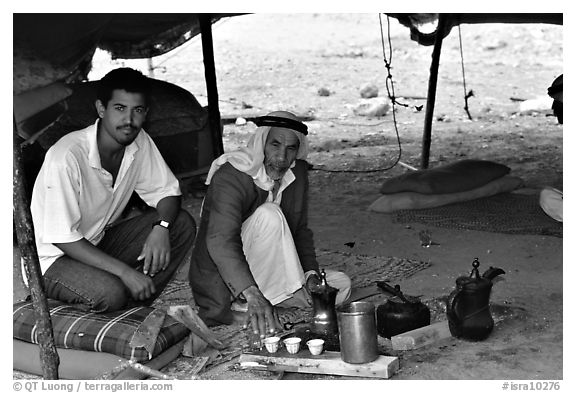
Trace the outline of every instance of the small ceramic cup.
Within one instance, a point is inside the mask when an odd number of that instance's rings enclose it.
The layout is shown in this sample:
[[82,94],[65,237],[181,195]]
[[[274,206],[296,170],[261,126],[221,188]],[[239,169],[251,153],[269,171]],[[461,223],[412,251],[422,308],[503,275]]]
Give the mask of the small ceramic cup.
[[324,340],[322,339],[314,339],[307,341],[307,344],[308,348],[312,355],[317,355],[321,354],[323,350]]
[[288,338],[283,341],[286,347],[288,352],[291,354],[296,354],[299,350],[301,339],[302,338],[296,337],[291,337],[289,338]]
[[263,341],[267,350],[269,353],[273,353],[277,352],[279,345],[280,338],[278,337],[268,337],[263,340]]

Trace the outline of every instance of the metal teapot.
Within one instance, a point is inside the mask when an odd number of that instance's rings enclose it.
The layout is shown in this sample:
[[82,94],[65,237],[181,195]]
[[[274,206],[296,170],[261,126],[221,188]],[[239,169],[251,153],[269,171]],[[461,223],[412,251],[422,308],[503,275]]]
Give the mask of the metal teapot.
[[456,279],[456,288],[449,296],[447,300],[447,315],[450,332],[454,337],[477,341],[483,340],[488,337],[494,326],[494,321],[490,311],[489,304],[491,289],[493,284],[492,280],[497,276],[505,273],[501,268],[490,267],[481,277],[478,270],[480,263],[476,257],[472,264],[473,268],[469,276],[462,276]]
[[377,281],[377,286],[382,289],[396,296],[386,301],[386,303],[377,307],[376,315],[377,319],[377,331],[380,336],[390,339],[392,336],[425,326],[430,325],[431,316],[430,309],[416,297],[405,295],[402,292],[399,285],[392,286],[383,281]]
[[338,335],[338,326],[335,306],[336,296],[339,289],[329,286],[326,280],[326,274],[323,268],[321,274],[321,283],[311,290],[310,293],[312,299],[313,311],[313,315],[311,323],[310,330],[314,333],[321,336],[334,335]]

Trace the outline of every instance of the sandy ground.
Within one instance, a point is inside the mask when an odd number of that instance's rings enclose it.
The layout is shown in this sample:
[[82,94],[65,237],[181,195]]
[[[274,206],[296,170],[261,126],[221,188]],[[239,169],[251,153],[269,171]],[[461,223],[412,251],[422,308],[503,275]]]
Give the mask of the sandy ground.
[[[493,286],[491,304],[508,309],[508,317],[498,324],[487,341],[475,343],[452,339],[400,355],[400,370],[392,379],[481,380],[523,379],[556,380],[564,378],[563,349],[563,239],[549,236],[512,235],[475,231],[463,231],[393,223],[390,216],[367,211],[367,207],[380,196],[378,190],[383,180],[407,171],[399,165],[390,170],[365,174],[311,171],[310,220],[318,248],[351,252],[344,244],[355,241],[354,253],[417,259],[431,262],[431,267],[399,283],[405,292],[431,299],[449,295],[457,277],[469,273],[472,259],[478,256],[484,268],[497,265],[506,271],[504,279]],[[391,114],[376,119],[355,115],[352,108],[360,102],[360,87],[373,82],[385,98],[385,72],[378,14],[255,14],[228,19],[214,26],[214,47],[222,115],[246,116],[284,109],[315,117],[308,123],[313,151],[308,160],[316,166],[332,169],[371,169],[388,167],[399,153]],[[485,24],[461,26],[467,88],[475,93],[468,103],[473,120],[467,118],[464,105],[458,29],[454,29],[444,42],[438,83],[430,167],[464,158],[488,159],[508,165],[526,184],[525,192],[536,192],[545,185],[563,188],[562,128],[546,109],[519,113],[521,101],[543,97],[552,80],[563,71],[562,26]],[[397,108],[397,125],[402,145],[402,162],[419,168],[424,111],[415,111],[415,106],[425,104],[432,47],[422,47],[409,39],[409,31],[392,19],[390,27],[393,53],[392,72],[398,99],[410,106]],[[199,38],[181,48],[154,60],[157,76],[186,88],[206,104],[204,80]],[[226,151],[244,143],[254,124],[224,126],[224,144]],[[123,61],[112,62],[103,54],[98,55],[92,77],[97,78]],[[435,246],[422,249],[417,235],[421,229],[430,229]],[[286,373],[285,379],[309,379],[315,376]],[[123,62],[130,65],[146,70],[146,62]],[[330,91],[328,97],[317,94],[320,87]],[[197,204],[192,197],[187,203],[193,210]],[[386,36],[386,17],[382,22]]]

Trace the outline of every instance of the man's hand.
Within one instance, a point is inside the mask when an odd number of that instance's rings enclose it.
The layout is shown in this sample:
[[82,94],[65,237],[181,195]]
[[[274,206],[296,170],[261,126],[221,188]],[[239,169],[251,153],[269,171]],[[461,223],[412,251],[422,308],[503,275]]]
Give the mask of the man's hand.
[[247,328],[249,324],[254,334],[258,334],[263,339],[268,333],[273,334],[277,331],[282,330],[274,308],[257,287],[253,285],[245,289],[242,293],[246,299],[248,308],[246,319],[242,327]]
[[169,265],[170,259],[170,241],[168,229],[155,224],[145,242],[143,248],[137,259],[140,260],[144,259],[143,272],[152,276],[164,269]]
[[308,277],[308,278],[306,282],[306,289],[309,293],[315,289],[321,284],[321,280],[319,276],[317,274],[313,274]]
[[124,273],[119,276],[122,281],[130,291],[131,294],[134,299],[139,301],[143,301],[151,297],[156,291],[155,287],[150,277],[135,270],[129,267],[127,267],[124,272]]
[[69,243],[56,243],[55,245],[70,257],[95,268],[108,272],[118,277],[130,291],[132,297],[136,300],[142,301],[151,297],[156,291],[155,287],[150,277],[138,271],[124,263],[110,256],[83,238],[77,241]]

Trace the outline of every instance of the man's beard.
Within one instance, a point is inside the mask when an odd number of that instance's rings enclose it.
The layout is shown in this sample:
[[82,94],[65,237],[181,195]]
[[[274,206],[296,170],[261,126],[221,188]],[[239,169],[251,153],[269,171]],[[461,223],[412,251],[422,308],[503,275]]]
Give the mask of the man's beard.
[[[116,130],[121,131],[117,135],[116,141],[120,144],[124,146],[130,145],[136,138],[141,128],[131,125],[118,126]],[[130,132],[127,134],[124,132],[126,131]]]
[[280,180],[285,174],[289,168],[290,167],[285,167],[277,165],[276,163],[270,160],[266,160],[265,163],[265,167],[267,175],[273,180]]

